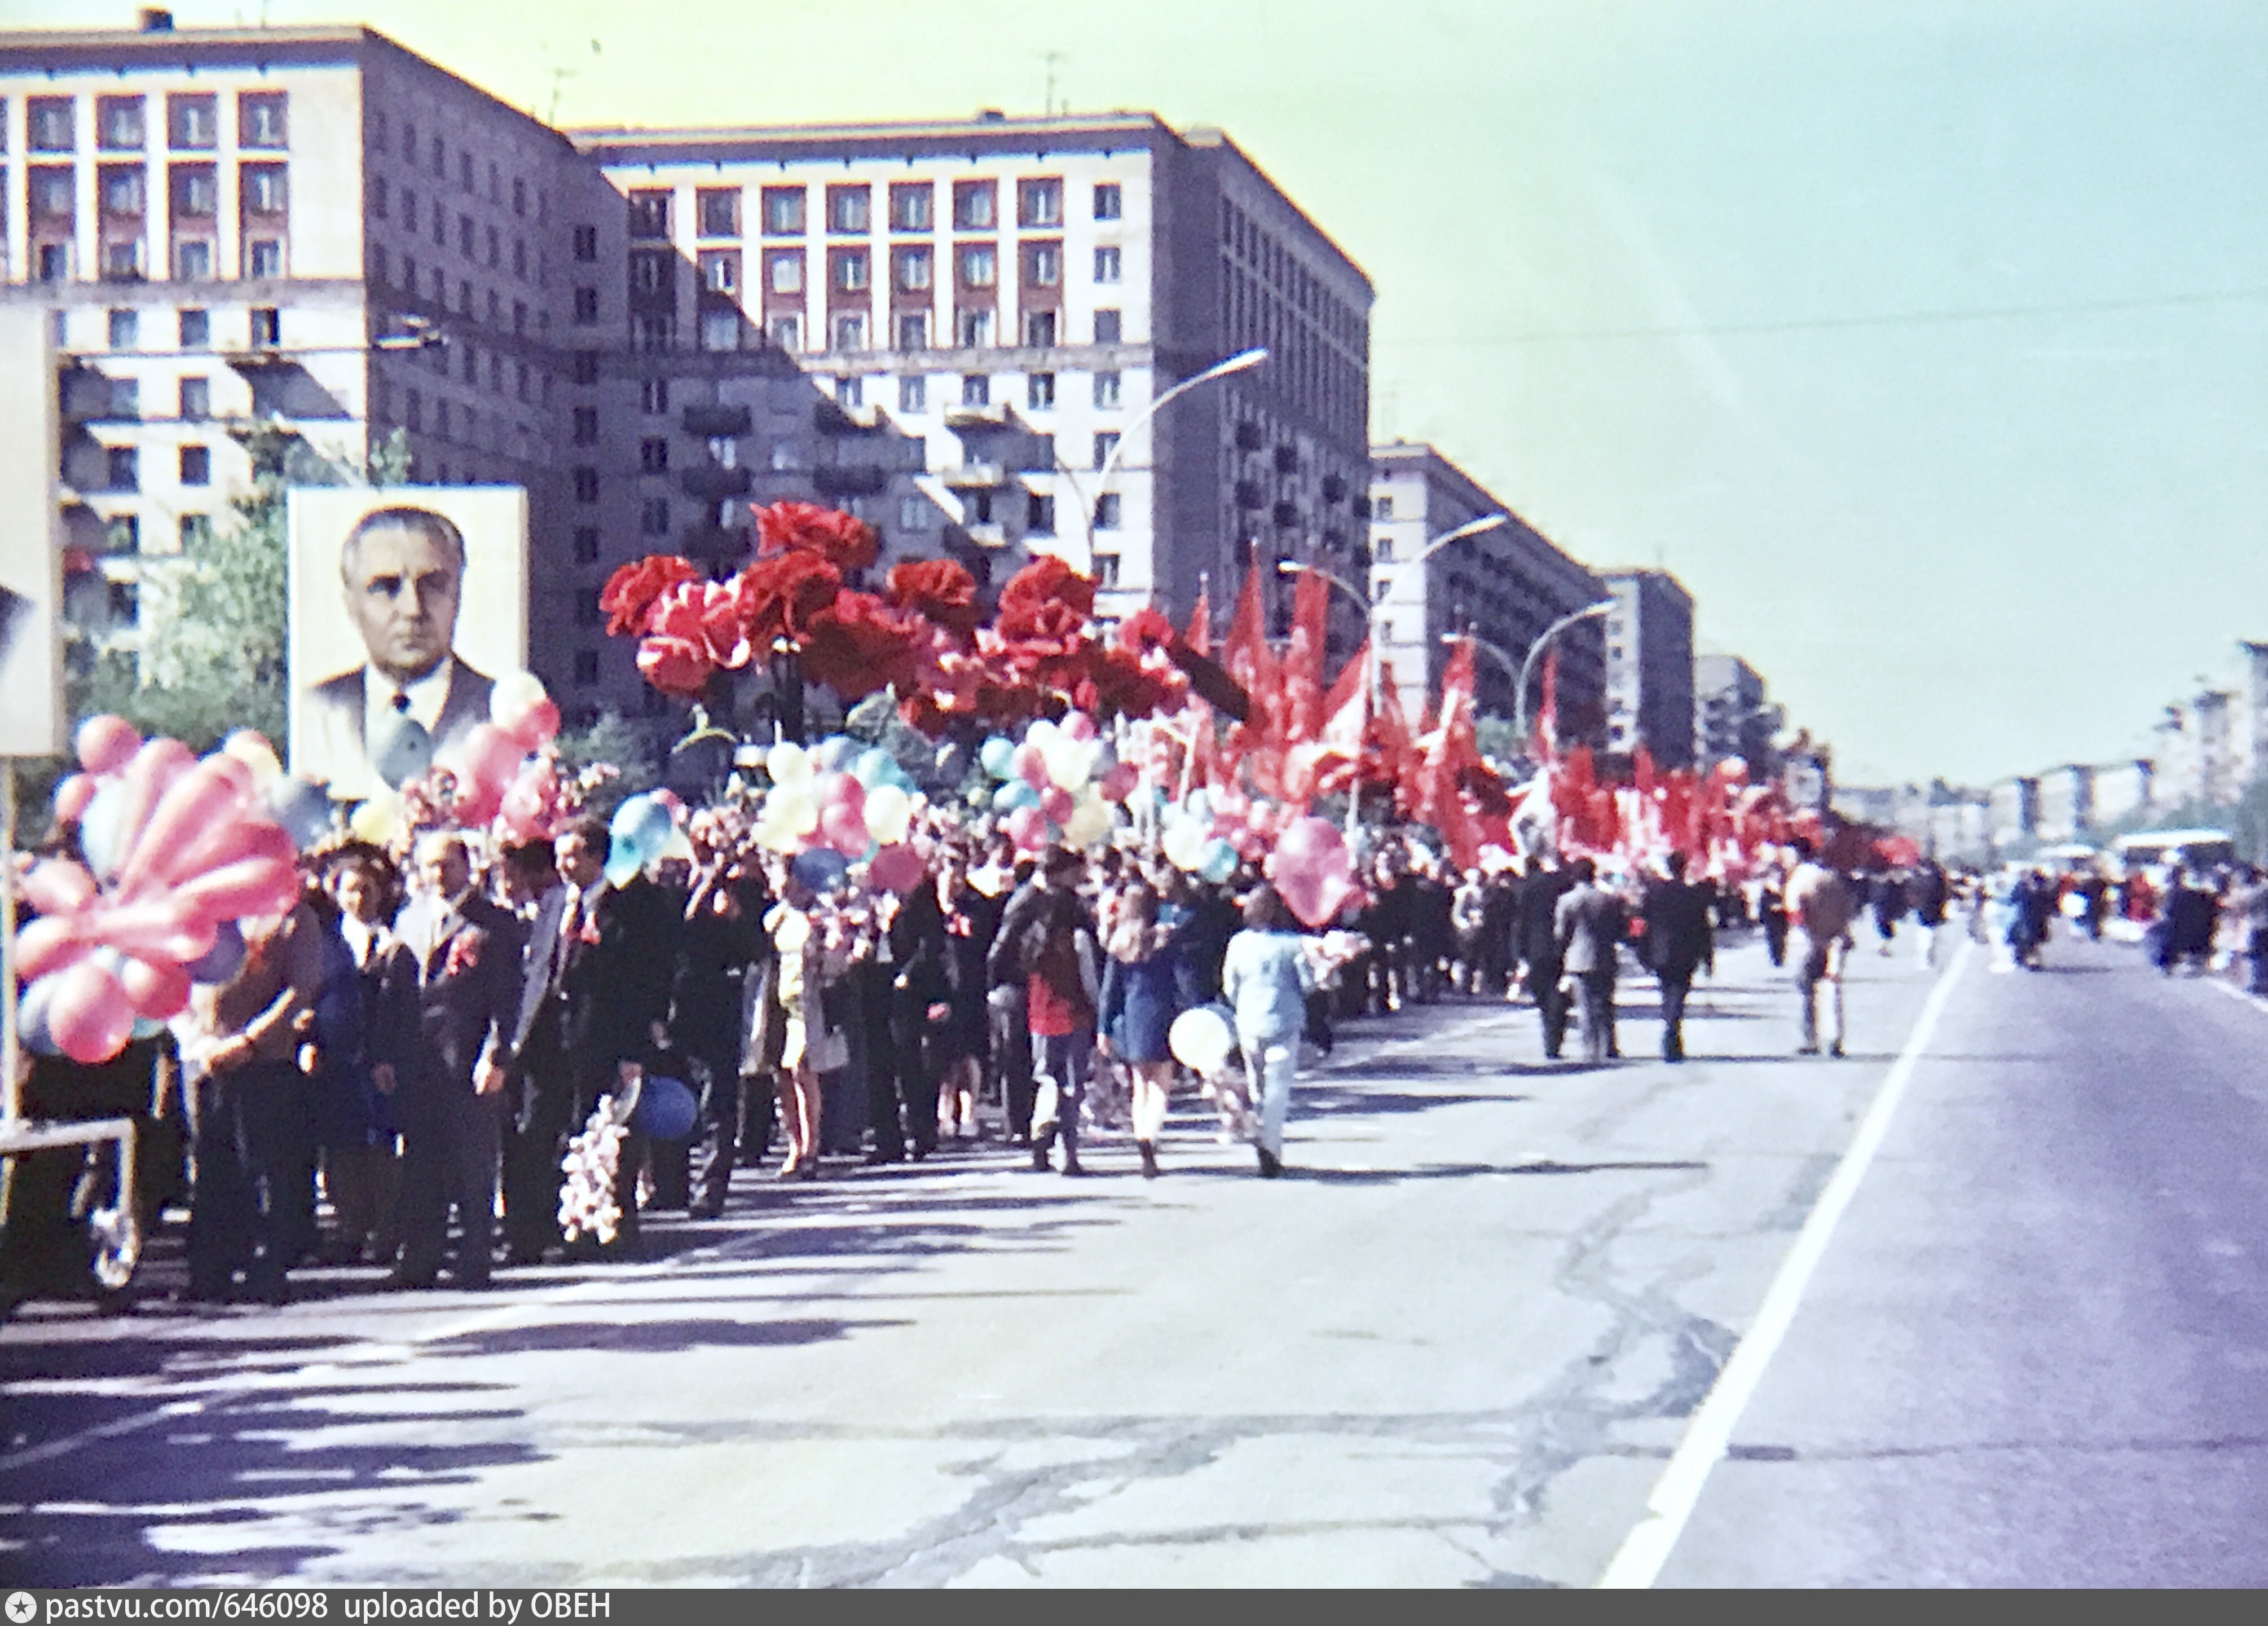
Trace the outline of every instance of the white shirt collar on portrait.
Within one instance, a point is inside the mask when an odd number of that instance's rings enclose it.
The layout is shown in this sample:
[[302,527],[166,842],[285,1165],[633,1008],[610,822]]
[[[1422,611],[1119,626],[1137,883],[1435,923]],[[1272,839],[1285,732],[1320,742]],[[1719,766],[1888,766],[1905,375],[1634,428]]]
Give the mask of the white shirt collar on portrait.
[[373,666],[364,667],[364,739],[375,742],[387,739],[400,712],[394,703],[397,695],[406,695],[409,701],[408,715],[433,734],[446,704],[454,668],[453,655],[449,655],[424,676],[400,687]]

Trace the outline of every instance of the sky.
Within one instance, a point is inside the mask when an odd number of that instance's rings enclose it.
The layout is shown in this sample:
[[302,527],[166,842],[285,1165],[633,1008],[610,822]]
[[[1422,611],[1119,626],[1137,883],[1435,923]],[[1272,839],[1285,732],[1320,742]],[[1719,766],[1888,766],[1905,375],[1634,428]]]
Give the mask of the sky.
[[[2268,5],[2228,0],[1152,0],[1110,8],[1004,0],[771,0],[760,6],[613,0],[271,0],[269,23],[365,21],[514,104],[566,125],[793,121],[1042,111],[1049,81],[1072,111],[1134,108],[1225,129],[1372,276],[1373,432],[1432,441],[1547,536],[1586,563],[1668,568],[1694,592],[1700,644],[1749,658],[1798,723],[1832,746],[1838,781],[1970,783],[2148,753],[2163,705],[2235,673],[2235,643],[2268,629]],[[129,4],[0,0],[0,25],[129,25]],[[261,20],[260,0],[175,0],[180,26]]]

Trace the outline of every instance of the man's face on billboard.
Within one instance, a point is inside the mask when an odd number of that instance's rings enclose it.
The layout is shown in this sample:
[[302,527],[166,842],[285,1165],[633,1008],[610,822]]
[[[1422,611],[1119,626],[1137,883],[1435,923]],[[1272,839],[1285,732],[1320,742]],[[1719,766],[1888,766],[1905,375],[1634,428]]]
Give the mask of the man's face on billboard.
[[366,646],[372,664],[397,682],[408,682],[432,672],[447,655],[452,645],[461,588],[461,567],[453,548],[431,528],[407,525],[385,525],[366,529],[344,560],[347,607]]

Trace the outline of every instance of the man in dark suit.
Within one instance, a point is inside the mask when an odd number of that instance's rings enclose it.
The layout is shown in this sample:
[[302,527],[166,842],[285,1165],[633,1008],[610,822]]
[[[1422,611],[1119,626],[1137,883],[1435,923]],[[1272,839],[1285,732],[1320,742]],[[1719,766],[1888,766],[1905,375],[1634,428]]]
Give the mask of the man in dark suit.
[[769,906],[761,875],[738,860],[722,823],[707,814],[696,816],[689,833],[696,857],[694,883],[684,904],[674,970],[669,1032],[674,1047],[688,1063],[688,1084],[700,1094],[696,1129],[687,1149],[688,1212],[694,1218],[715,1218],[722,1212],[738,1153],[742,1112],[742,1022],[751,976],[756,974],[768,946],[760,923]]
[[1557,932],[1556,914],[1558,903],[1572,883],[1548,852],[1532,858],[1516,892],[1514,905],[1514,942],[1525,967],[1526,985],[1541,1019],[1544,1057],[1557,1060],[1562,1053],[1568,1017],[1568,1004],[1561,987],[1565,967]]
[[1580,1004],[1587,1059],[1595,1064],[1619,1054],[1615,1037],[1614,988],[1617,974],[1617,947],[1624,934],[1625,920],[1621,901],[1595,884],[1595,867],[1589,858],[1578,858],[1569,869],[1573,886],[1557,903],[1554,931],[1565,970],[1575,979]]
[[1645,956],[1657,977],[1661,998],[1663,1058],[1670,1062],[1683,1062],[1682,1019],[1690,987],[1697,970],[1705,964],[1713,967],[1712,887],[1685,880],[1687,864],[1684,853],[1673,850],[1663,861],[1668,878],[1649,889],[1643,906]]
[[[516,1085],[514,1125],[505,1169],[505,1215],[511,1262],[533,1262],[561,1240],[557,1215],[565,1142],[585,1124],[600,1100],[639,1083],[654,1052],[666,1045],[679,909],[663,890],[639,876],[617,887],[603,873],[609,839],[605,823],[589,819],[571,826],[554,843],[562,887],[544,899],[528,941],[517,1019],[503,1066]],[[622,1218],[615,1248],[634,1255],[637,1235],[636,1188],[644,1138],[633,1134],[622,1145],[615,1192]]]
[[461,1236],[452,1276],[459,1287],[479,1289],[489,1284],[504,1075],[500,1062],[517,1019],[522,936],[516,918],[477,892],[464,842],[455,835],[432,835],[422,841],[417,856],[422,890],[401,912],[383,982],[376,1040],[380,1089],[392,1094],[403,1134],[401,1260],[390,1284],[409,1289],[433,1285],[445,1247],[449,1205],[458,1209]]
[[398,504],[372,511],[356,524],[342,545],[341,563],[347,607],[367,651],[366,664],[303,689],[295,696],[292,771],[303,777],[328,784],[335,799],[360,799],[422,771],[431,758],[490,718],[493,682],[457,657],[453,647],[466,566],[464,538],[449,518],[429,510]]

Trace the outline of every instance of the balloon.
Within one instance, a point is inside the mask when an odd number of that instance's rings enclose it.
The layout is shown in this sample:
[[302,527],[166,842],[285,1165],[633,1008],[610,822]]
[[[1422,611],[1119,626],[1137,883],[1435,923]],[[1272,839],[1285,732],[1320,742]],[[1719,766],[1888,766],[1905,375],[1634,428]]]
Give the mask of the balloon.
[[42,916],[70,915],[93,901],[98,891],[93,877],[84,868],[69,859],[46,858],[37,862],[20,878],[21,896]]
[[160,739],[147,740],[127,767],[115,787],[117,799],[107,812],[103,807],[104,797],[99,792],[89,810],[89,824],[101,820],[103,832],[82,831],[83,841],[90,835],[105,835],[110,843],[110,861],[96,865],[97,872],[107,879],[127,857],[135,836],[150,817],[151,812],[176,780],[196,766],[196,755],[178,740]]
[[497,798],[511,783],[527,753],[511,736],[493,724],[483,722],[468,730],[455,754],[455,764],[461,764],[466,776],[479,786],[492,790]]
[[82,1064],[95,1064],[114,1058],[130,1039],[136,1013],[124,987],[107,967],[91,958],[56,974],[45,1016],[47,1026],[60,1053]]
[[1058,732],[1073,740],[1083,742],[1094,740],[1096,737],[1096,726],[1092,717],[1083,712],[1075,711],[1065,717]]
[[867,790],[890,782],[899,771],[895,759],[887,750],[877,746],[860,753],[851,765],[850,773]]
[[88,775],[106,776],[122,773],[143,747],[143,739],[129,721],[114,714],[102,714],[88,718],[78,726],[74,737],[74,750],[80,767]]
[[1337,915],[1351,892],[1352,859],[1336,827],[1329,821],[1311,816],[1292,820],[1278,840],[1267,867],[1271,879],[1295,916],[1310,927],[1320,927]]
[[107,878],[115,875],[122,855],[122,823],[129,806],[129,791],[122,783],[100,784],[88,801],[80,820],[80,844],[95,874]]
[[271,743],[259,732],[247,729],[232,732],[219,747],[220,754],[244,765],[251,772],[254,787],[264,789],[284,776],[284,768]]
[[539,750],[556,738],[562,725],[561,714],[556,703],[547,696],[527,709],[512,725],[497,724],[506,736],[528,753]]
[[134,896],[148,883],[160,884],[178,874],[193,872],[184,862],[207,838],[241,828],[252,772],[234,759],[217,754],[204,759],[171,784],[144,824],[129,836],[129,845],[119,865],[118,887],[122,895]]
[[1074,846],[1084,848],[1094,847],[1108,838],[1116,821],[1109,804],[1096,798],[1081,801],[1064,825],[1065,840]]
[[215,921],[283,913],[297,901],[301,892],[295,861],[269,856],[248,857],[207,872],[177,886],[172,902],[192,915],[202,915]]
[[989,738],[983,742],[979,753],[979,763],[986,774],[996,779],[1008,779],[1014,772],[1013,760],[1016,747],[1013,742],[1004,737],[996,735]]
[[652,792],[629,798],[617,808],[609,824],[610,834],[618,841],[630,840],[646,854],[659,854],[676,824],[666,805]]
[[79,773],[68,776],[57,784],[53,799],[54,816],[56,822],[63,825],[77,824],[82,820],[87,807],[101,787],[93,776]]
[[541,680],[525,670],[503,673],[492,681],[489,719],[505,732],[517,734],[536,708],[548,703],[548,692]]
[[823,848],[815,848],[799,855],[790,864],[791,873],[805,886],[816,892],[828,891],[847,873],[850,860],[838,851]]
[[776,820],[780,827],[798,835],[808,835],[818,828],[821,810],[820,798],[815,782],[807,779],[798,784],[777,788],[768,797],[765,805],[766,814]]
[[926,873],[919,855],[909,846],[895,844],[882,846],[869,864],[869,879],[873,886],[901,895],[912,892],[923,883]]
[[814,768],[811,756],[801,746],[788,742],[782,742],[772,747],[766,755],[765,768],[775,785],[782,788],[806,784],[814,777]]
[[247,946],[239,926],[234,922],[224,922],[217,928],[212,948],[204,955],[186,964],[184,968],[193,981],[210,984],[226,982],[240,968],[247,956]]
[[320,789],[301,780],[280,777],[270,787],[267,798],[269,812],[298,848],[303,851],[332,833],[334,827],[333,810],[328,797]]
[[672,1078],[650,1074],[643,1078],[630,1122],[632,1128],[652,1138],[666,1141],[681,1140],[689,1134],[698,1118],[698,1097],[683,1081]]
[[18,1035],[26,1048],[38,1054],[50,1056],[60,1053],[48,1026],[48,1013],[55,987],[55,978],[44,975],[28,982],[22,991],[18,1010]]
[[1016,748],[1012,761],[1012,771],[1019,779],[1036,791],[1043,787],[1048,782],[1046,758],[1041,747],[1028,740]]
[[1096,750],[1094,744],[1059,737],[1057,742],[1046,754],[1045,766],[1049,779],[1057,787],[1068,791],[1085,784],[1089,777]]
[[1208,1005],[1192,1008],[1175,1018],[1169,1029],[1168,1046],[1175,1059],[1196,1073],[1210,1074],[1222,1068],[1236,1047],[1233,1026],[1219,1007]]
[[1099,792],[1107,801],[1119,802],[1125,800],[1138,783],[1138,770],[1130,763],[1120,762],[1109,769],[1099,782]]
[[78,922],[63,917],[45,917],[25,923],[18,931],[14,949],[14,968],[17,976],[28,982],[68,968],[93,952],[93,945],[83,936]]
[[372,757],[372,765],[381,779],[394,790],[425,775],[433,765],[435,745],[432,736],[417,720],[405,716],[388,733]]
[[1056,741],[1058,732],[1057,725],[1052,720],[1043,717],[1035,720],[1027,728],[1024,742],[1037,748],[1044,754]]
[[169,960],[154,960],[137,956],[124,957],[118,975],[136,1018],[164,1022],[188,1008],[192,980],[180,965]]
[[911,798],[904,790],[888,784],[868,790],[864,806],[865,828],[875,842],[887,847],[902,841],[909,827],[913,810]]
[[854,857],[864,855],[873,842],[861,811],[845,803],[839,802],[821,811],[820,831],[827,844],[845,856]]
[[1175,867],[1187,872],[1195,872],[1200,867],[1209,838],[1205,825],[1193,819],[1180,818],[1168,824],[1165,831],[1162,845],[1165,856]]
[[850,761],[862,747],[859,742],[847,736],[837,734],[822,740],[815,754],[817,767],[827,771],[840,772],[846,769]]
[[402,831],[402,810],[399,797],[389,795],[361,802],[350,816],[348,822],[349,833],[357,840],[378,846],[390,846]]
[[603,867],[604,878],[609,885],[619,887],[626,885],[640,874],[652,857],[630,839],[617,835],[611,840],[608,856]]
[[1047,844],[1047,821],[1043,813],[1035,806],[1026,806],[1017,808],[1007,817],[1005,828],[1012,839],[1019,849],[1027,851],[1036,851]]
[[1062,826],[1071,816],[1076,805],[1069,791],[1051,785],[1040,797],[1039,806],[1045,816],[1053,823]]
[[1012,779],[999,786],[991,798],[993,809],[998,813],[1010,814],[1020,809],[1037,807],[1041,794],[1030,785],[1020,779]]
[[1234,845],[1224,838],[1216,836],[1208,840],[1202,850],[1197,872],[1205,880],[1217,884],[1226,881],[1235,872],[1240,861],[1240,856]]

